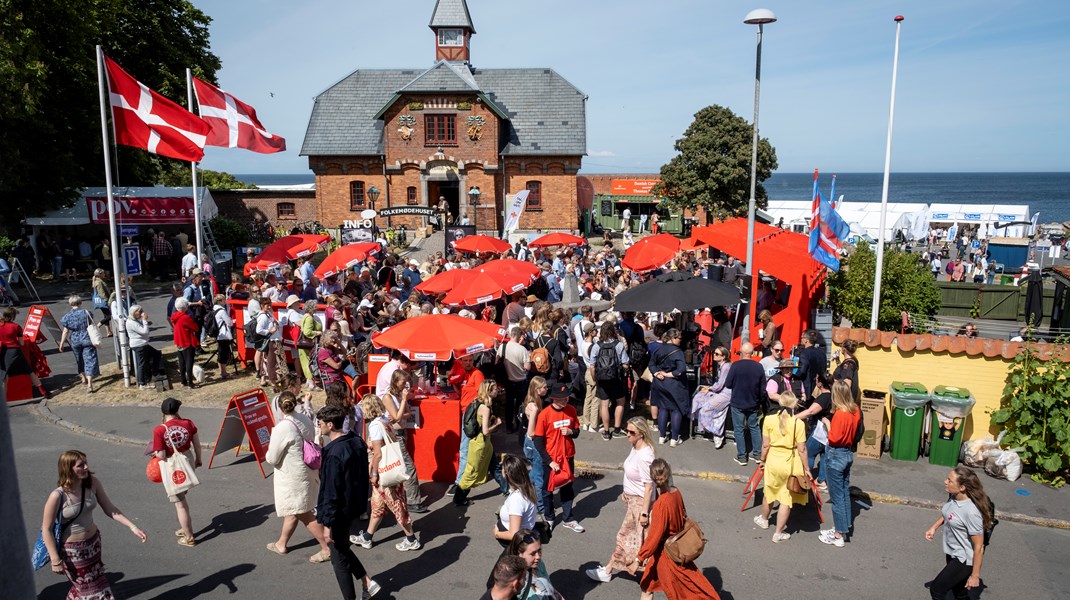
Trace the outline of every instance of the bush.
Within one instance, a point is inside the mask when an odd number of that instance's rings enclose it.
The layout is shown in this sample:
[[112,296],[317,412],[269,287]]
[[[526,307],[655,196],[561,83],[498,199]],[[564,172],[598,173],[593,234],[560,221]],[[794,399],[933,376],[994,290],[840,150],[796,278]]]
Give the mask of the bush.
[[[881,297],[878,313],[877,329],[897,331],[901,325],[901,312],[905,311],[924,319],[930,318],[939,310],[941,303],[940,291],[927,268],[920,263],[915,255],[889,249],[885,254],[882,274]],[[872,310],[873,284],[875,276],[876,253],[863,243],[851,256],[841,262],[840,270],[829,277],[829,304],[834,311],[850,320],[855,326],[868,327]]]
[[[0,257],[6,258],[10,257],[12,252],[16,245],[16,240],[5,235],[0,235]],[[27,269],[32,269],[32,265],[27,265]]]
[[240,223],[231,219],[222,216],[218,216],[211,219],[209,223],[215,238],[221,250],[233,250],[237,248],[248,244],[249,236],[249,230]]
[[1008,374],[1001,402],[1001,408],[992,413],[991,422],[1003,426],[1007,432],[1003,442],[1003,446],[1024,448],[1019,454],[1031,472],[1034,480],[1057,488],[1065,484],[1070,470],[1070,377],[1070,364],[1054,358],[1048,361],[1041,362],[1029,343],[1018,355]]

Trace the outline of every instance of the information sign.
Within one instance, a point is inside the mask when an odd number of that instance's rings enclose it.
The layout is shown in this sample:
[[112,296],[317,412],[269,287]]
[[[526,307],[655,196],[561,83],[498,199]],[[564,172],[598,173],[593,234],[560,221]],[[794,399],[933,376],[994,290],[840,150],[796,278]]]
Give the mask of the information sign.
[[248,436],[250,449],[253,453],[263,476],[268,477],[263,466],[274,422],[266,394],[263,389],[258,388],[231,396],[209,463],[209,470],[217,454],[236,447],[235,457],[240,452],[243,440]]

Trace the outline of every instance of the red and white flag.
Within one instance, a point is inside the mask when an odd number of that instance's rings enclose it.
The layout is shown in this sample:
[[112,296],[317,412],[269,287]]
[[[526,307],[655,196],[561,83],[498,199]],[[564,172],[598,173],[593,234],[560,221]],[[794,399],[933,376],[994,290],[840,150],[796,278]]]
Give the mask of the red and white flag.
[[286,150],[285,139],[267,132],[258,119],[254,108],[242,102],[230,94],[194,76],[193,80],[200,116],[212,127],[207,139],[207,145],[214,146],[242,148],[260,153],[274,153]]
[[193,162],[200,161],[204,154],[203,150],[210,127],[204,121],[181,106],[152,90],[131,76],[108,57],[104,56],[108,79],[111,106],[117,143],[140,148],[156,154]]

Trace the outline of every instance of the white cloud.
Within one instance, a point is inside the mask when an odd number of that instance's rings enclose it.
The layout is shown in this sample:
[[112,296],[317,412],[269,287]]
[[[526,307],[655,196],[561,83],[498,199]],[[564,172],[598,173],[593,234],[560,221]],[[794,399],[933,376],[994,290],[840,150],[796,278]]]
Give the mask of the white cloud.
[[618,155],[615,152],[608,150],[588,150],[587,155],[590,157],[614,157]]

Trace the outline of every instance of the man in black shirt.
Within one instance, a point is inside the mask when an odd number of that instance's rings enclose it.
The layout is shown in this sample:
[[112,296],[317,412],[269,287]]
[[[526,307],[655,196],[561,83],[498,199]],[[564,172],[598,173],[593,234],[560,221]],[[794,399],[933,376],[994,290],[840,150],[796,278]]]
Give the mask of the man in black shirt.
[[817,345],[820,336],[817,331],[810,329],[803,332],[801,339],[802,349],[799,356],[799,363],[796,373],[797,377],[801,380],[805,395],[804,404],[808,402],[813,393],[816,377],[820,374],[826,373],[828,369],[828,363],[825,350]]
[[751,455],[756,461],[760,460],[762,440],[759,422],[762,393],[766,383],[764,370],[760,364],[752,359],[753,353],[753,345],[748,342],[741,344],[740,359],[732,364],[724,385],[732,390],[730,404],[737,454],[735,461],[742,466],[748,465],[747,453],[746,430],[750,433]]
[[333,404],[320,409],[317,414],[321,434],[330,440],[322,449],[322,456],[316,517],[318,522],[323,525],[326,542],[332,545],[331,562],[344,600],[357,600],[354,578],[362,580],[364,589],[362,598],[370,598],[380,590],[380,585],[370,578],[361,562],[352,551],[350,539],[350,524],[366,509],[368,498],[369,474],[368,450],[365,442],[351,431],[343,434],[343,428],[346,416],[342,408]]
[[491,587],[479,600],[513,600],[522,589],[525,582],[528,569],[525,561],[521,557],[513,555],[506,555],[499,558],[494,566],[491,577],[493,583]]

